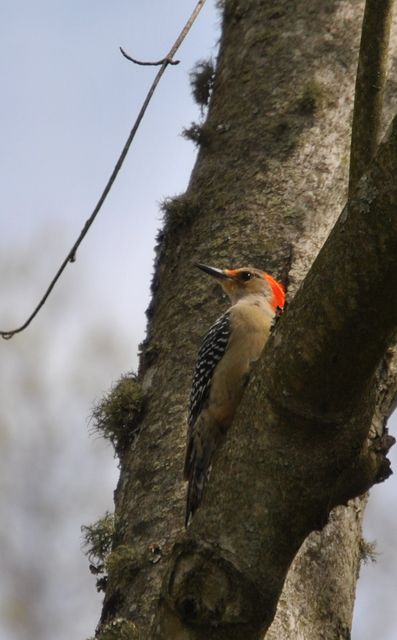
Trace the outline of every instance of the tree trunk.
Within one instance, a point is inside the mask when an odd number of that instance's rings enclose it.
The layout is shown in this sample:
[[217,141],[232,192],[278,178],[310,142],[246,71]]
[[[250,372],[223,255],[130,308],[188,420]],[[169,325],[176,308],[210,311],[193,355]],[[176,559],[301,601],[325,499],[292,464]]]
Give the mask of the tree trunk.
[[[225,267],[253,265],[289,282],[288,295],[292,298],[340,213],[347,193],[349,139],[355,71],[363,6],[363,1],[281,0],[277,3],[229,0],[224,3],[223,31],[214,89],[207,120],[201,132],[201,147],[186,195],[166,202],[164,230],[160,231],[147,338],[143,346],[139,376],[144,396],[144,409],[134,446],[119,451],[121,475],[115,495],[116,530],[102,617],[98,631],[101,638],[116,618],[134,622],[136,628],[126,622],[126,638],[153,638],[150,632],[170,552],[183,524],[186,487],[182,481],[187,405],[193,365],[200,337],[226,305],[221,295],[192,265],[196,261]],[[273,625],[265,636],[272,640],[336,639],[349,638],[361,540],[361,522],[365,499],[356,499],[346,507],[337,507],[324,531],[310,534],[291,567]]]

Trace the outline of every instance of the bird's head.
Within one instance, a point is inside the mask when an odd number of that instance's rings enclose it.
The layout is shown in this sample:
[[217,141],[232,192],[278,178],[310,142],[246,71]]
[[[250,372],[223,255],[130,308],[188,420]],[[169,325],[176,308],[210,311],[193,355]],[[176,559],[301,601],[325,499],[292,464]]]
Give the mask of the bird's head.
[[263,295],[276,312],[277,308],[283,309],[285,302],[285,291],[283,285],[277,281],[271,276],[265,272],[252,267],[246,267],[235,269],[220,269],[197,263],[197,267],[217,279],[222,287],[233,303],[249,295]]

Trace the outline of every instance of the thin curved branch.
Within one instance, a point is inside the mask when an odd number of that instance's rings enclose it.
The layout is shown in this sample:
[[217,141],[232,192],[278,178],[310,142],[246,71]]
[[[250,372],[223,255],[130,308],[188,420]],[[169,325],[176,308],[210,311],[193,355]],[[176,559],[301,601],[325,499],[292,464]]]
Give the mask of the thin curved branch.
[[367,0],[364,13],[355,91],[350,160],[349,195],[351,195],[357,183],[367,168],[375,153],[380,140],[384,90],[386,77],[390,31],[392,18],[393,0]]
[[62,263],[40,301],[34,310],[24,323],[16,329],[8,330],[0,330],[0,335],[5,339],[9,339],[26,329],[37,315],[46,302],[54,287],[57,282],[66,268],[67,264],[76,260],[76,254],[78,249],[102,207],[110,191],[125,160],[133,140],[156,88],[159,83],[162,76],[188,33],[204,4],[206,0],[199,0],[196,5],[192,13],[166,57],[164,58],[145,99],[139,113],[127,139],[109,179],[92,213],[85,223],[78,238]]
[[151,62],[152,61],[141,61],[136,59],[132,57],[120,46],[120,51],[125,58],[130,61],[137,65],[144,66],[158,66],[162,65],[166,62],[171,65],[177,65],[181,62],[178,60],[174,60],[166,57],[160,60]]

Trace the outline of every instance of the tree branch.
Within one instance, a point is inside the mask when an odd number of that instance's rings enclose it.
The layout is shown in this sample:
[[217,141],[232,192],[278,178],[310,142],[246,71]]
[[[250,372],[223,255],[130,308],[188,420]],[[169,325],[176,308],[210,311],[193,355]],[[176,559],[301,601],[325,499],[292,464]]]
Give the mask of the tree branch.
[[[299,547],[310,532],[323,527],[333,506],[362,493],[387,475],[385,456],[394,439],[387,437],[368,446],[367,441],[376,399],[376,371],[395,333],[397,324],[397,289],[393,285],[397,271],[397,119],[396,115],[366,175],[362,178],[287,312],[280,320],[255,371],[237,417],[215,462],[210,481],[201,506],[187,531],[174,547],[163,588],[158,617],[152,635],[163,640],[173,637],[207,640],[243,637],[247,640],[260,639],[271,623],[288,569]],[[236,527],[236,510],[241,524]]]
[[178,60],[174,60],[166,57],[161,59],[157,61],[141,61],[131,57],[120,45],[119,49],[123,56],[128,60],[139,66],[159,66],[165,63],[172,65],[177,65],[181,62]]
[[5,339],[9,339],[26,329],[37,315],[46,302],[54,287],[69,263],[76,261],[76,254],[78,249],[102,207],[109,193],[126,158],[131,145],[153,95],[161,78],[169,64],[173,64],[172,59],[188,33],[204,4],[206,0],[199,0],[196,5],[192,13],[169,52],[160,63],[162,63],[149,90],[138,115],[127,139],[109,179],[92,213],[85,223],[83,229],[53,278],[43,296],[31,314],[23,324],[16,329],[8,330],[0,330],[0,335]]
[[384,90],[386,77],[389,41],[393,4],[393,0],[366,0],[361,39],[355,91],[350,160],[349,193],[351,195],[359,179],[363,175],[375,153],[380,140]]

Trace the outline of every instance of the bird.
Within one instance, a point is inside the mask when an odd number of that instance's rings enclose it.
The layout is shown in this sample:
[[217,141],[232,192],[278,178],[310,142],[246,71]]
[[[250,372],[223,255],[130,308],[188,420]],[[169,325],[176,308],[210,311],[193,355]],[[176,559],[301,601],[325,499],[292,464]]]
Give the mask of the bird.
[[283,285],[267,273],[251,266],[233,269],[220,269],[197,262],[197,267],[217,280],[229,298],[231,305],[212,325],[202,340],[193,374],[188,413],[186,453],[183,476],[188,483],[185,520],[186,527],[200,504],[205,486],[209,477],[213,455],[222,441],[233,420],[247,383],[252,363],[259,359],[270,333],[276,317],[283,310],[285,303],[285,290]]

